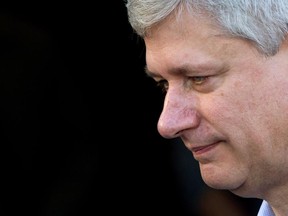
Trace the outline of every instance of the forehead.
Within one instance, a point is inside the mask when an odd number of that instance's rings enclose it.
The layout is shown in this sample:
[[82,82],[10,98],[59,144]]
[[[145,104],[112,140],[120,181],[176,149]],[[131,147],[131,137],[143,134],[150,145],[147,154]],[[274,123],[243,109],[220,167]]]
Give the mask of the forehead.
[[197,22],[194,18],[187,15],[177,19],[173,19],[170,17],[153,28],[150,32],[149,36],[145,37],[144,39],[146,47],[146,61],[148,70],[154,71],[154,67],[162,66],[163,67],[171,65],[177,65],[179,61],[186,62],[202,65],[203,61],[215,62],[214,56],[220,49],[222,53],[226,52],[227,46],[225,43],[220,43],[216,41],[220,34],[214,27],[205,21]]
[[197,68],[203,65],[218,65],[230,59],[234,58],[241,54],[246,49],[251,49],[252,46],[247,41],[240,39],[229,37],[222,32],[214,23],[201,17],[198,19],[186,13],[184,15],[176,19],[171,16],[153,28],[148,36],[144,38],[146,49],[146,60],[148,71],[156,71],[167,70],[171,67],[174,67],[180,63],[193,65]]

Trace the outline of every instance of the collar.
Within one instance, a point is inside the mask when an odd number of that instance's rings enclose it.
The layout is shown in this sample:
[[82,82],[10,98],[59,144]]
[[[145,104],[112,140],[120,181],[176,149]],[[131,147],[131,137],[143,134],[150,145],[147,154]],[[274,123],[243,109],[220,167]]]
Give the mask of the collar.
[[258,212],[257,216],[275,216],[275,215],[271,207],[268,203],[267,201],[263,200],[263,201]]

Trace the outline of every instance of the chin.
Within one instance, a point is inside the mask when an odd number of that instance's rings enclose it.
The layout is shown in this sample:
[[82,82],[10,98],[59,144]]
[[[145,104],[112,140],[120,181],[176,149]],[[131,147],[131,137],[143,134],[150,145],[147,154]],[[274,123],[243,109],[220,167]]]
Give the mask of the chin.
[[219,166],[215,166],[211,164],[208,164],[204,165],[200,164],[200,169],[202,178],[205,183],[205,184],[214,189],[227,190],[232,191],[236,194],[237,193],[242,194],[241,190],[246,190],[242,187],[244,186],[247,179],[244,177],[246,176],[244,172],[238,172],[241,170],[237,170],[231,171],[231,169],[225,168]]
[[234,190],[232,185],[230,183],[226,182],[227,180],[225,182],[221,181],[223,182],[214,181],[216,180],[211,181],[203,179],[205,183],[205,184],[214,189],[225,190]]
[[244,183],[238,179],[230,179],[226,177],[227,178],[212,178],[214,179],[207,178],[203,178],[204,181],[206,185],[214,189],[221,190],[227,190],[238,196],[243,197],[252,197],[253,195],[251,191],[248,187],[246,187]]
[[235,175],[229,175],[222,173],[214,173],[214,174],[211,172],[203,172],[205,173],[201,173],[203,181],[205,182],[205,184],[214,189],[227,190],[234,191],[236,192],[242,188],[244,181],[245,180],[241,178],[243,177],[238,177]]

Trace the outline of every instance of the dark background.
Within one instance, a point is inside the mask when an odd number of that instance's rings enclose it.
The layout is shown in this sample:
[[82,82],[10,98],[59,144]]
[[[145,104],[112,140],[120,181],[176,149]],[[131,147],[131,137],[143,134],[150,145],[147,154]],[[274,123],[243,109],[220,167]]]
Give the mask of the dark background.
[[68,216],[109,215],[113,213],[129,215],[170,214],[180,216],[192,215],[197,216],[235,215],[256,215],[260,201],[252,199],[243,199],[223,191],[215,191],[206,187],[199,176],[198,165],[179,140],[164,140],[157,134],[156,125],[162,106],[163,95],[151,80],[143,73],[144,55],[143,41],[137,39],[127,22],[126,9],[122,0],[103,2],[45,2],[29,4],[27,2],[3,7],[0,11],[0,37],[1,151],[1,171],[0,216],[28,215],[33,216]]

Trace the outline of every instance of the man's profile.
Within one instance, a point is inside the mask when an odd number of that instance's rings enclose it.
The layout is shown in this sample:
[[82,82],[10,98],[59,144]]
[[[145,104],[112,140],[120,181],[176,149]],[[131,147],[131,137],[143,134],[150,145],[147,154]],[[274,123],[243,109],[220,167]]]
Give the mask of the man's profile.
[[202,178],[207,185],[215,189],[228,190],[241,197],[258,198],[263,200],[258,216],[267,215],[286,216],[288,211],[288,203],[287,199],[288,189],[288,121],[288,41],[287,37],[288,29],[288,4],[281,0],[264,1],[248,0],[205,0],[201,1],[193,0],[128,0],[126,4],[129,21],[136,34],[144,40],[146,51],[146,73],[157,82],[166,93],[162,111],[158,123],[158,131],[164,138],[171,139],[180,137],[184,144],[191,152],[199,164]]

